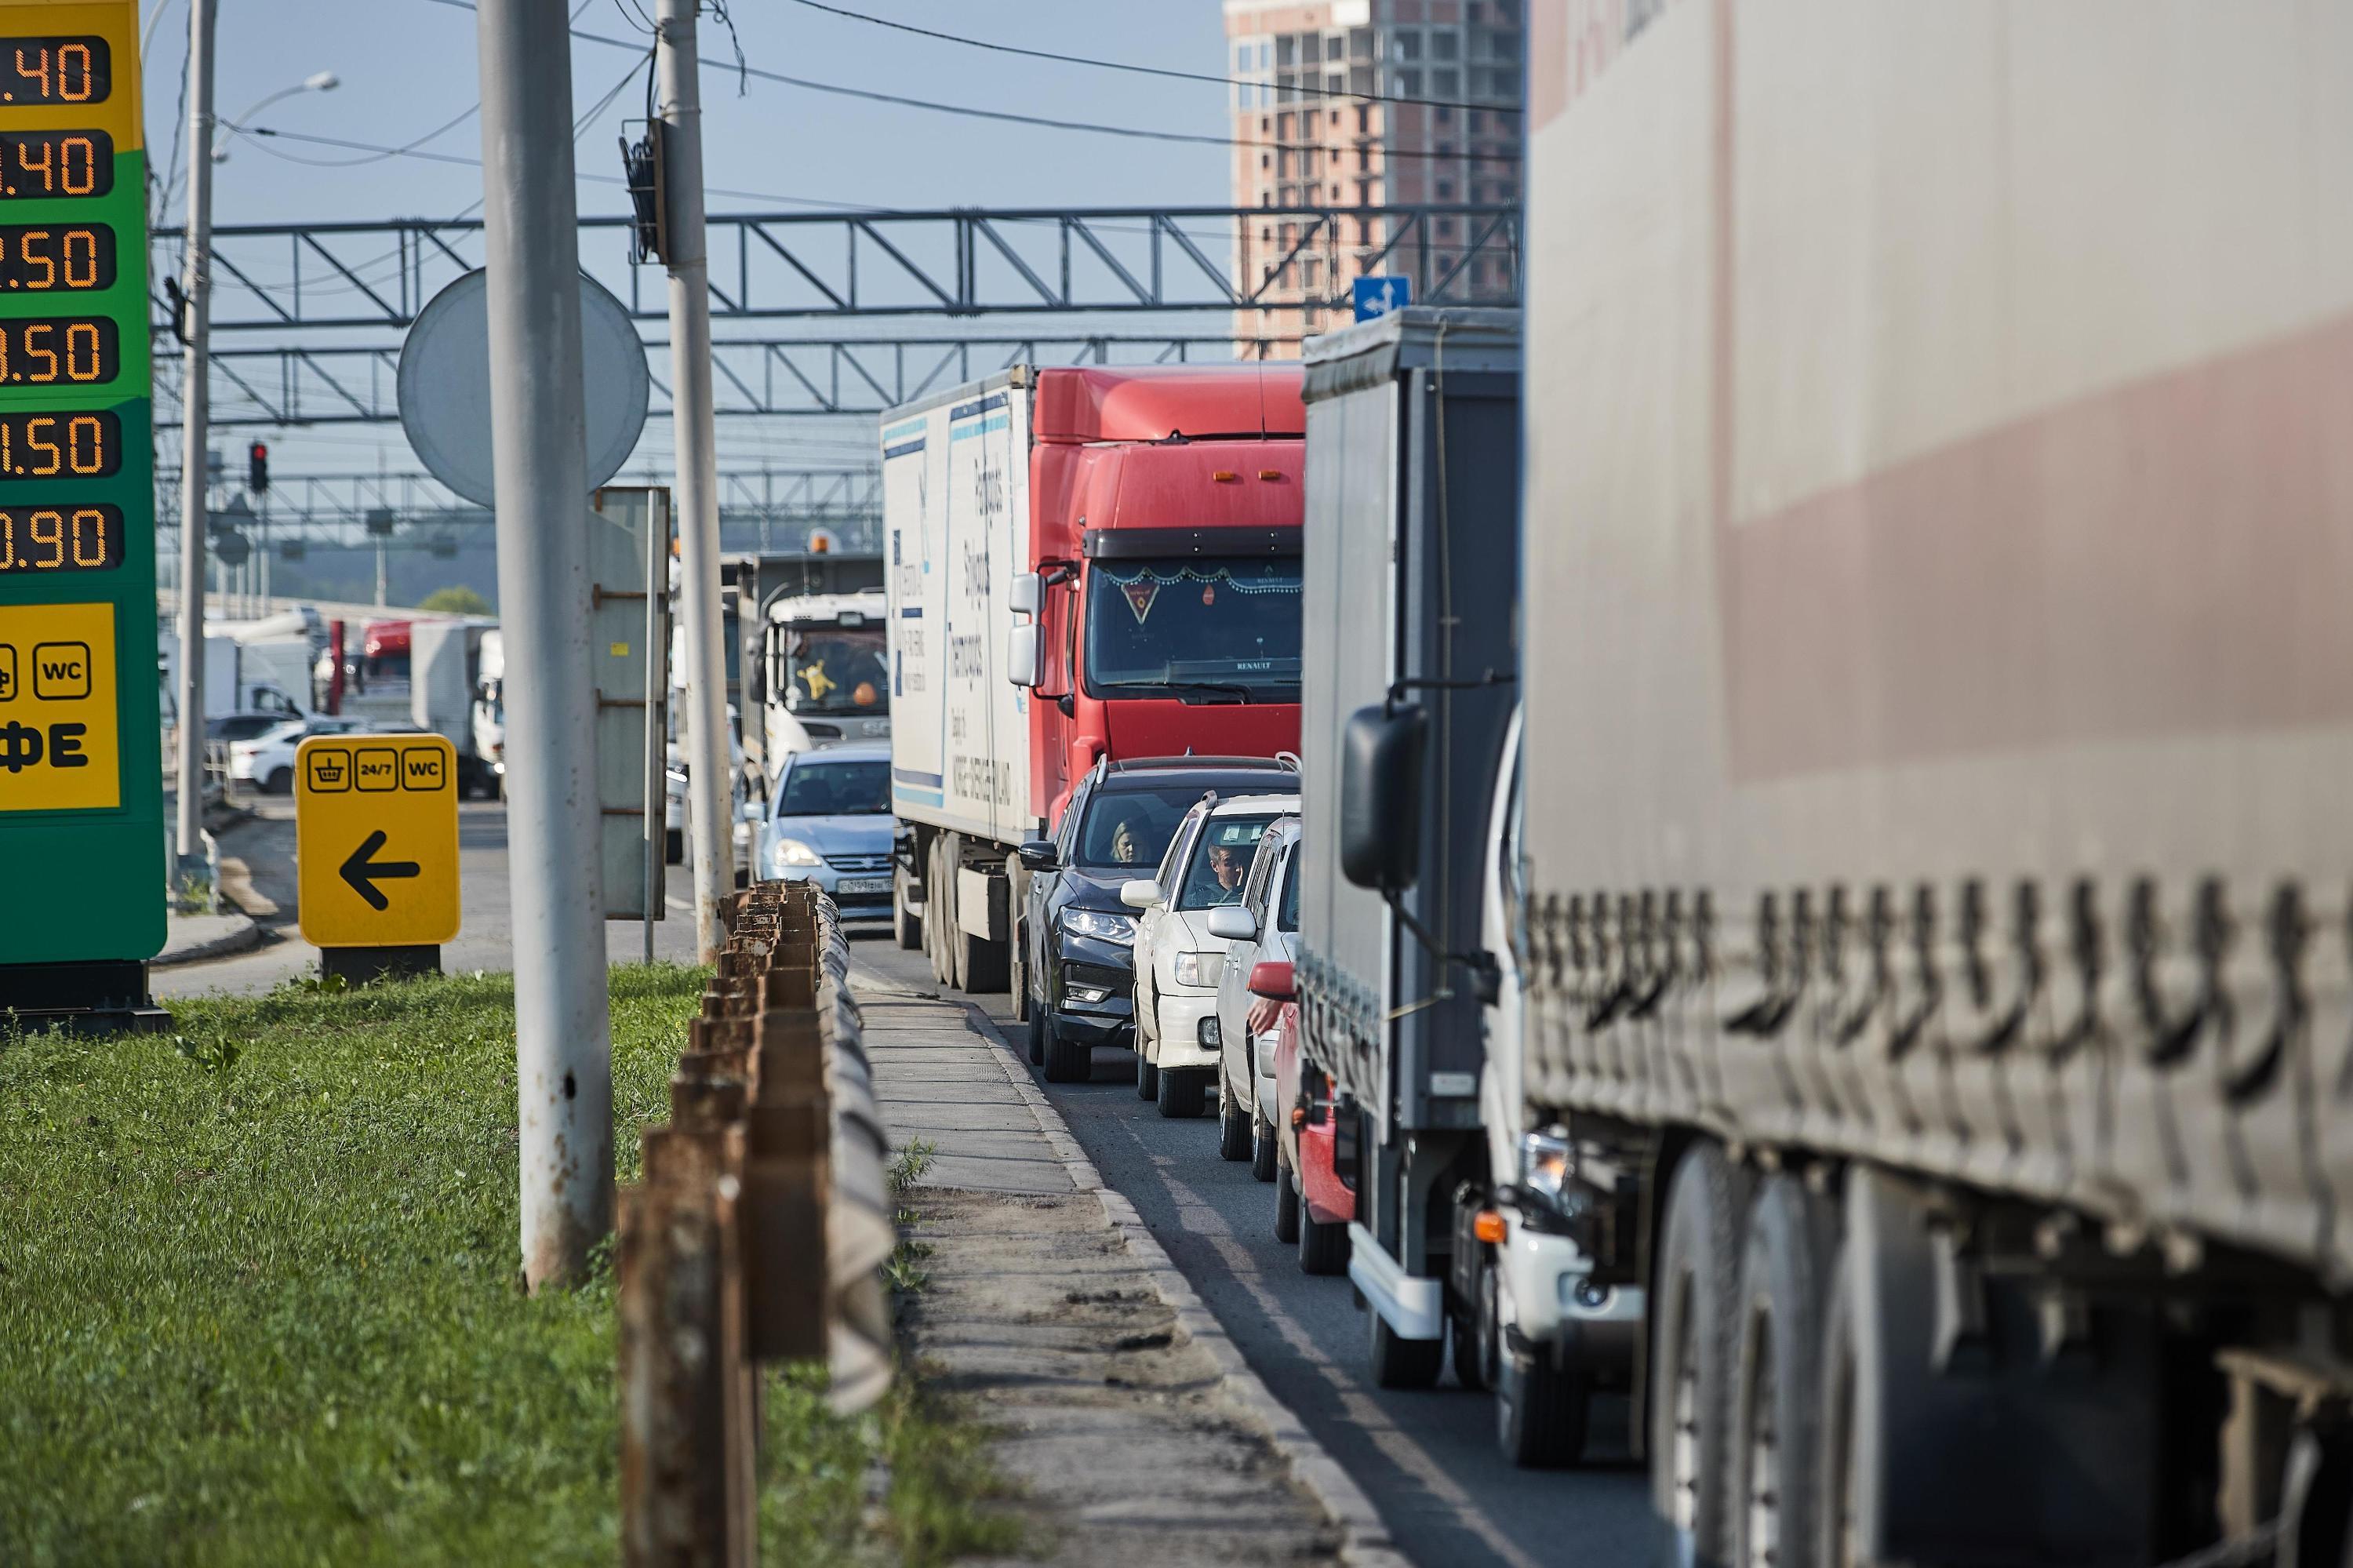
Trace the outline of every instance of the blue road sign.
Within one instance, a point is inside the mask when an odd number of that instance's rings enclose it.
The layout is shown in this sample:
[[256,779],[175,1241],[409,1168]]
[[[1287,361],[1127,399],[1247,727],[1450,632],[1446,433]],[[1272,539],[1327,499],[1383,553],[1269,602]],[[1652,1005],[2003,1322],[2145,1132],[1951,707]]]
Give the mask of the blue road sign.
[[1410,279],[1401,276],[1369,276],[1355,279],[1353,288],[1355,317],[1359,322],[1376,319],[1406,308],[1411,303]]

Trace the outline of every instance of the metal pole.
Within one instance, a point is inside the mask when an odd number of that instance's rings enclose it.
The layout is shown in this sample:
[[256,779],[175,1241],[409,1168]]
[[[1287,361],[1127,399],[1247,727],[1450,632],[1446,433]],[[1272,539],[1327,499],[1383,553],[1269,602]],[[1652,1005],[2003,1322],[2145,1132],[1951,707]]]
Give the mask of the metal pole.
[[533,1289],[576,1280],[613,1221],[611,1054],[599,863],[591,847],[600,833],[589,624],[583,360],[567,0],[482,0],[478,12],[496,529],[502,630],[507,649],[508,830],[514,952],[521,1163],[521,1240],[526,1281]]
[[207,483],[209,251],[214,116],[215,0],[190,0],[187,243],[183,284],[186,310],[182,471],[180,645],[174,846],[177,879],[183,885],[191,875],[209,885],[202,836],[202,797],[205,756],[204,647]]
[[377,535],[375,541],[375,571],[374,602],[378,607],[387,606],[387,545],[384,535]]
[[724,938],[719,908],[734,884],[733,830],[725,693],[702,139],[695,20],[700,0],[658,0],[659,111],[662,121],[672,354],[677,513],[680,530],[687,714],[688,824],[692,842],[698,957],[701,963],[715,963]]
[[664,786],[665,737],[662,719],[669,665],[661,638],[670,553],[670,514],[667,492],[656,492],[649,501],[646,572],[646,714],[641,824],[644,902],[641,923],[644,963],[652,964],[655,953],[654,922],[662,913],[660,843],[665,832],[663,815],[667,802]]

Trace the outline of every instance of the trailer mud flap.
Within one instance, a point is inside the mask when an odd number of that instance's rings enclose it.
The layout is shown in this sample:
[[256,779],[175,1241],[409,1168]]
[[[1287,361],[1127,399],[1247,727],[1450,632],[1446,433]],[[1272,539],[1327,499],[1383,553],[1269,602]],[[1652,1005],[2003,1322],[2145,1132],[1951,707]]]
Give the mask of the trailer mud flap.
[[970,936],[991,941],[1004,941],[1010,935],[1009,885],[1002,874],[966,867],[957,870],[955,912],[958,927]]

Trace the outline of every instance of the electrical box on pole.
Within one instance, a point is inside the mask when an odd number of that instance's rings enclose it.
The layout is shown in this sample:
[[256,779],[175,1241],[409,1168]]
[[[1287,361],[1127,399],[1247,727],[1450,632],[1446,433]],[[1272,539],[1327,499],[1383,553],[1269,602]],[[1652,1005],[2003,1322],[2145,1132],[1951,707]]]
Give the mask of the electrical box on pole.
[[162,947],[165,929],[145,192],[136,6],[129,0],[75,5],[0,4],[0,349],[7,362],[0,379],[0,863],[15,895],[0,900],[0,1004],[26,1018],[125,1028],[164,1022],[148,1002],[144,962]]

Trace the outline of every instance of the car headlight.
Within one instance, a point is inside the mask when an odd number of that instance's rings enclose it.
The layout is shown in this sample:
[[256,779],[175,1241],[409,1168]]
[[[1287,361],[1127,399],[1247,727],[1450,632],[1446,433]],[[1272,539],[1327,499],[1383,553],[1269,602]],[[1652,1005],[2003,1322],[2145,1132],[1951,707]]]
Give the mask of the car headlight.
[[1519,1142],[1520,1187],[1556,1209],[1562,1207],[1564,1195],[1574,1174],[1574,1161],[1565,1128],[1554,1126],[1524,1134]]
[[1214,986],[1222,962],[1222,954],[1191,951],[1185,951],[1176,955],[1174,965],[1174,977],[1176,983],[1183,986],[1203,988]]
[[1060,920],[1064,933],[1124,946],[1132,946],[1134,939],[1135,921],[1128,916],[1088,909],[1074,908],[1065,910]]
[[804,842],[787,837],[780,837],[772,843],[769,856],[771,863],[777,868],[793,867],[818,867],[824,863],[823,857]]

